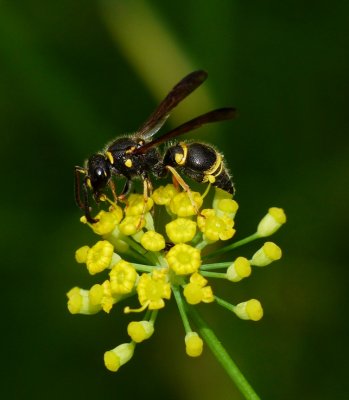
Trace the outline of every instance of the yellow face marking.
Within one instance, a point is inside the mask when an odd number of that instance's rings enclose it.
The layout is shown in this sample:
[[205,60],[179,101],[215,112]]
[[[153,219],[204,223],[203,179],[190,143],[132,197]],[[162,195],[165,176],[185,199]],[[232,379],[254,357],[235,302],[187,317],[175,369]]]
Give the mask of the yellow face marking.
[[93,189],[92,186],[90,178],[87,178],[86,180],[87,186],[90,188],[88,189]]
[[134,165],[133,164],[131,159],[127,159],[124,164],[126,167],[130,168]]
[[106,155],[112,165],[114,163],[114,159],[112,153],[108,151],[107,150]]

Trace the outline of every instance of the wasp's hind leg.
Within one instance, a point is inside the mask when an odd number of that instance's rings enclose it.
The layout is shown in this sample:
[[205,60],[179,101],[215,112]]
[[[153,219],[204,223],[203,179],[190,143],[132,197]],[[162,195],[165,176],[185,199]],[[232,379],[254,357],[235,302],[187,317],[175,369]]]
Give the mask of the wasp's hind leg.
[[140,228],[142,224],[145,219],[146,209],[147,211],[147,205],[149,198],[152,194],[153,188],[152,184],[149,178],[146,174],[142,174],[143,190],[143,207],[139,222],[138,221],[137,230],[140,229]]
[[116,187],[114,182],[111,178],[108,183],[110,189],[112,193],[113,199],[115,204],[117,204],[118,200],[118,197],[116,191]]
[[174,185],[178,187],[178,185],[182,187],[182,188],[187,194],[191,204],[193,206],[194,210],[197,215],[201,215],[198,207],[194,199],[193,194],[189,186],[183,179],[179,174],[174,167],[167,165],[166,168],[171,172],[174,183]]

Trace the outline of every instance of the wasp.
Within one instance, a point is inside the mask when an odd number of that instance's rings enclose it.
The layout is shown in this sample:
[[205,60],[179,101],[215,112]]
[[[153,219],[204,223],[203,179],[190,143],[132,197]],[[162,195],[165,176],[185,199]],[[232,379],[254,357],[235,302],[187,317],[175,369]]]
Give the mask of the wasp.
[[[153,138],[167,120],[172,110],[207,79],[207,72],[199,70],[191,73],[177,83],[140,128],[133,134],[116,139],[107,145],[103,152],[99,152],[89,157],[86,161],[84,167],[75,166],[75,201],[91,224],[97,221],[91,215],[90,199],[91,195],[97,204],[105,197],[104,192],[108,186],[112,192],[115,200],[124,199],[131,190],[133,179],[137,177],[141,179],[143,183],[145,202],[152,189],[150,177],[163,178],[170,172],[174,180],[184,188],[194,206],[189,187],[181,177],[180,172],[199,183],[207,182],[232,194],[234,193],[234,186],[230,175],[223,161],[223,155],[210,145],[197,142],[179,142],[170,145],[162,157],[158,146],[206,124],[234,118],[236,114],[236,109],[231,107],[217,109],[201,115],[156,138]],[[113,177],[122,177],[126,179],[125,185],[120,195],[116,195]],[[81,184],[81,175],[83,179]]]

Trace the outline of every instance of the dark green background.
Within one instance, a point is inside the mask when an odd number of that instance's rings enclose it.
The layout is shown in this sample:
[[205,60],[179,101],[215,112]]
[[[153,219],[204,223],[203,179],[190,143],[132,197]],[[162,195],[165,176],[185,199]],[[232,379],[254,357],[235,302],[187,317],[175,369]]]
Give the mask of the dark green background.
[[[284,249],[284,259],[269,268],[256,271],[251,278],[237,285],[219,285],[220,295],[236,303],[254,296],[262,301],[266,315],[260,323],[243,322],[214,305],[199,307],[262,399],[348,399],[348,326],[347,297],[348,275],[348,110],[349,102],[348,45],[349,3],[345,1],[326,2],[322,1],[185,1],[167,2],[154,0],[147,2],[193,62],[193,68],[204,68],[211,74],[207,85],[214,94],[216,106],[236,105],[239,110],[239,120],[214,127],[203,136],[223,151],[234,174],[240,208],[237,219],[238,237],[251,233],[269,206],[281,206],[287,211],[288,223],[273,239]],[[242,399],[208,349],[200,359],[189,359],[184,352],[182,328],[173,303],[160,315],[153,339],[138,347],[134,358],[115,375],[106,371],[102,361],[103,352],[127,340],[125,328],[129,319],[118,311],[92,317],[72,316],[67,312],[65,294],[73,285],[87,286],[94,282],[73,259],[75,249],[96,239],[78,221],[80,214],[73,200],[73,167],[119,133],[135,130],[157,104],[147,87],[112,39],[101,12],[99,1],[0,1],[0,53],[1,211],[2,352],[1,395],[8,399],[48,398],[53,399],[125,399],[129,398],[174,399]],[[170,56],[161,52],[158,57],[173,70]],[[256,244],[246,249],[249,255],[257,248]]]

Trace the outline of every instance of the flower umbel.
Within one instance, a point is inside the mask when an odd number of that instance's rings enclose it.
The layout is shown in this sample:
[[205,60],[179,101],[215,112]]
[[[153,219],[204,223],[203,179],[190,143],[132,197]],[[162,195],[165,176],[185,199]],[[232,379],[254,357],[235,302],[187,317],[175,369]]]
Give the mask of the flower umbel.
[[[151,337],[154,331],[157,316],[170,300],[174,296],[183,323],[185,350],[190,357],[199,357],[204,349],[204,340],[212,348],[212,340],[203,327],[203,323],[194,306],[199,303],[215,303],[229,310],[242,320],[259,321],[263,315],[262,305],[256,298],[233,304],[216,296],[213,279],[224,279],[231,285],[250,276],[254,267],[263,267],[281,258],[282,251],[274,242],[266,242],[250,256],[230,255],[227,261],[214,263],[208,261],[216,255],[230,252],[248,242],[271,235],[279,229],[286,220],[285,214],[281,208],[272,207],[258,225],[255,233],[238,241],[231,241],[235,234],[234,218],[239,206],[231,195],[220,189],[216,189],[212,204],[203,206],[205,196],[197,192],[191,192],[191,200],[185,191],[179,191],[174,186],[169,184],[155,189],[151,197],[146,200],[142,194],[132,194],[127,200],[126,205],[117,205],[108,199],[111,205],[109,211],[100,211],[95,224],[87,223],[83,216],[81,221],[91,227],[94,233],[102,237],[91,247],[84,245],[75,252],[76,262],[86,264],[89,274],[94,275],[100,273],[106,274],[103,281],[92,286],[89,290],[75,287],[68,292],[68,310],[73,314],[92,314],[102,311],[109,313],[115,304],[126,301],[133,296],[138,297],[139,307],[133,308],[127,305],[123,308],[125,313],[145,313],[140,320],[129,323],[127,330],[132,342],[122,344],[104,354],[105,367],[109,370],[115,372],[132,358],[136,345]],[[152,217],[159,215],[160,208],[168,215],[166,223]],[[193,319],[198,332],[190,328]],[[224,242],[223,247],[216,249],[219,242]]]

